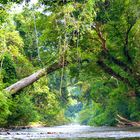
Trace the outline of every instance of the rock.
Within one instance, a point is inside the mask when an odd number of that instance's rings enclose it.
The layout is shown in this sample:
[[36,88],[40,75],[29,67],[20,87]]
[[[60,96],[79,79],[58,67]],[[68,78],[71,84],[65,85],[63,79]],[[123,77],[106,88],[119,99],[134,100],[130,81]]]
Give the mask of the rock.
[[56,134],[56,132],[47,132],[47,134]]
[[41,132],[40,134],[45,134]]
[[7,135],[10,135],[10,132],[7,132]]

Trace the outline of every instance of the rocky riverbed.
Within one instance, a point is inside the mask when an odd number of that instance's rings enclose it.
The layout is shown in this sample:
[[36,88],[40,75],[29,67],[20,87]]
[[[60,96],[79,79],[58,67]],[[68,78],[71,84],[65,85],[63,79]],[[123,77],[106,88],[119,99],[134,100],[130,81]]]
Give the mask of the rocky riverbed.
[[40,139],[40,140],[43,139],[65,139],[65,140],[70,139],[70,140],[75,139],[80,139],[78,140],[85,139],[83,140],[89,139],[96,140],[97,138],[104,139],[124,139],[124,138],[133,140],[138,139],[140,139],[140,128],[124,128],[106,127],[95,127],[80,125],[75,125],[71,124],[73,125],[67,125],[51,127],[46,127],[28,128],[24,129],[22,128],[18,129],[4,130],[0,132],[0,139]]

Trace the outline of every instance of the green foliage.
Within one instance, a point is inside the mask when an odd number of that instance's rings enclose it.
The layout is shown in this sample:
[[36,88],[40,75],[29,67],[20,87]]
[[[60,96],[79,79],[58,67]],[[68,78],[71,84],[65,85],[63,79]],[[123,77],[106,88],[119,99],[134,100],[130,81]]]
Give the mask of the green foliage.
[[22,0],[0,0],[0,3],[5,4],[7,4],[9,2],[14,2],[19,3],[24,1]]
[[4,74],[3,78],[3,82],[7,84],[5,85],[8,86],[8,84],[11,84],[16,81],[17,76],[16,75],[15,65],[14,64],[12,60],[11,61],[11,56],[7,54],[8,55],[5,55],[3,62],[3,76]]
[[0,91],[0,126],[4,126],[7,124],[7,120],[8,116],[12,113],[9,111],[10,101],[10,100],[8,96],[7,97],[7,93],[3,92]]
[[69,118],[75,118],[77,114],[81,111],[83,106],[82,103],[76,103],[78,104],[70,105],[68,106],[65,112],[65,116]]
[[[48,67],[57,62],[62,65],[64,65],[62,61],[66,60],[70,66],[46,76],[37,82],[17,93],[18,95],[11,97],[2,92],[0,92],[0,125],[26,125],[33,121],[40,121],[48,125],[61,124],[67,121],[66,116],[78,119],[82,124],[97,125],[114,125],[117,123],[115,119],[118,114],[123,116],[131,120],[139,121],[140,117],[139,109],[140,103],[139,99],[140,93],[140,59],[139,61],[140,49],[139,45],[140,43],[139,35],[140,36],[139,26],[140,22],[140,11],[139,13],[140,2],[136,0],[132,1],[128,0],[92,0],[84,1],[80,0],[72,1],[44,1],[40,0],[38,5],[26,5],[21,13],[13,14],[9,12],[12,3],[7,3],[12,1],[1,1],[0,10],[0,91],[3,91],[4,88],[29,75],[35,71],[44,67]],[[73,102],[80,102],[83,106],[81,108],[73,104]],[[39,5],[45,10],[43,12],[39,12]],[[22,1],[14,1],[19,4]]]
[[[46,77],[44,78],[43,78],[36,83],[34,85],[34,90],[32,91],[33,93],[32,92],[33,99],[32,99],[38,113],[39,113],[40,117],[40,121],[46,124],[47,125],[53,125],[58,123],[58,124],[63,122],[64,123],[66,121],[64,117],[64,111],[61,111],[64,109],[62,109],[58,99],[57,100],[58,96],[57,94],[56,96],[56,93],[49,91],[49,89],[47,85],[47,81]],[[59,117],[61,116],[62,118]]]
[[135,120],[139,120],[139,99],[134,98],[136,97],[131,97],[133,93],[133,91],[130,91],[129,93],[129,89],[126,87],[121,83],[120,83],[115,79],[111,79],[107,82],[102,80],[101,81],[97,80],[96,82],[94,81],[92,88],[90,91],[91,92],[85,92],[85,95],[83,95],[84,99],[86,98],[88,100],[88,104],[85,104],[85,108],[80,112],[79,117],[80,122],[84,124],[95,125],[114,125],[118,122],[116,122],[116,117],[118,114],[128,118],[128,119]]
[[31,96],[27,94],[23,93],[21,95],[17,95],[13,100],[12,98],[12,103],[10,107],[10,109],[11,113],[8,118],[8,125],[20,125],[18,126],[26,125],[30,122],[32,122],[38,120],[38,114],[36,110],[35,111],[35,107],[31,100]]

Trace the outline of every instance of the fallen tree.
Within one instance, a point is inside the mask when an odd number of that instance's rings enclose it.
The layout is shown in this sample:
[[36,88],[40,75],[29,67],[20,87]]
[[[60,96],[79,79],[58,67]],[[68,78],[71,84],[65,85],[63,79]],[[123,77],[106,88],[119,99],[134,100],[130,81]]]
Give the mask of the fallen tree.
[[140,122],[131,121],[119,115],[117,115],[116,121],[118,122],[117,126],[120,127],[125,127],[129,126],[140,127]]
[[34,73],[29,76],[28,76],[13,84],[5,89],[5,91],[10,92],[8,93],[14,94],[21,90],[22,89],[32,84],[42,77],[46,75],[47,74],[49,74],[57,70],[58,69],[59,69],[69,64],[68,63],[68,62],[65,61],[64,63],[60,63],[60,62],[52,64],[52,65],[46,68],[41,69]]
[[[69,63],[69,62],[65,60],[66,61],[61,60],[60,62],[54,63],[48,67],[41,69],[34,73],[29,76],[26,77],[17,82],[6,88],[5,87],[5,91],[10,93],[13,94],[14,94],[26,87],[32,84],[38,80],[42,77],[46,75],[47,74],[49,74],[55,71],[68,65]],[[81,65],[84,61],[85,62],[89,63],[90,61],[87,59],[84,59],[80,61]]]

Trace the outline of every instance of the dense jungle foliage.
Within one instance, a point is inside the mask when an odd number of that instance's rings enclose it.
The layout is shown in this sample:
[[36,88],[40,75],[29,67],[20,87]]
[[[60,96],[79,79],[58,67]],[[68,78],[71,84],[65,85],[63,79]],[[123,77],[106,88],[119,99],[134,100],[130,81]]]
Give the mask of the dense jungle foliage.
[[[28,125],[37,122],[48,126],[74,122],[91,125],[117,125],[116,117],[118,114],[130,120],[136,121],[140,121],[140,45],[140,0],[40,0],[36,3],[32,0],[0,0],[0,126]],[[17,92],[13,94],[4,90],[11,85],[43,68],[47,68],[53,66],[51,70],[55,67],[54,63],[58,63],[60,67],[50,73],[44,75],[36,81]]]

